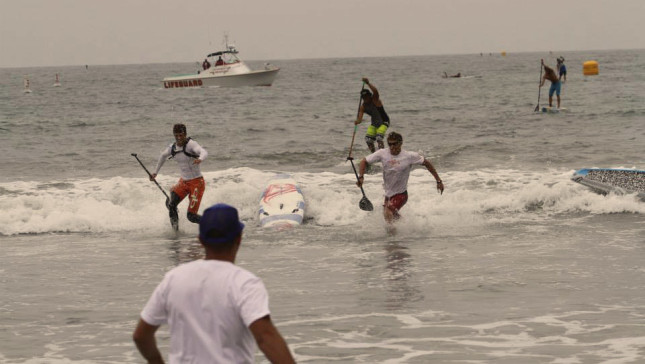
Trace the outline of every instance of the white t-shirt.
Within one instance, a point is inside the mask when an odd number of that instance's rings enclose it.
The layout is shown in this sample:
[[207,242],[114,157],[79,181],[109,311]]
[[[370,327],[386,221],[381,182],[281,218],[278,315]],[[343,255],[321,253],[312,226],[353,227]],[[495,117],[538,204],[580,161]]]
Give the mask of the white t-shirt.
[[[186,181],[197,178],[202,176],[200,168],[200,164],[194,164],[194,159],[188,156],[182,152],[183,147],[175,146],[175,152],[177,152],[173,158],[178,163],[180,170],[180,175],[183,180]],[[186,145],[186,152],[199,156],[199,159],[203,161],[207,156],[208,154],[206,150],[194,140],[190,139]],[[167,159],[171,156],[173,144],[171,144],[163,150],[159,158],[155,173],[157,174]]]
[[178,266],[167,273],[162,281],[157,287],[141,313],[141,317],[146,323],[157,326],[168,322],[170,329],[170,344],[169,363],[253,363],[256,346],[254,338],[248,327],[257,320],[270,314],[268,302],[268,293],[262,281],[253,274],[229,262],[217,260],[198,260]]
[[381,162],[383,166],[383,176],[385,196],[389,197],[406,191],[410,172],[413,165],[419,165],[424,163],[424,157],[417,153],[403,150],[399,154],[395,156],[391,154],[389,148],[380,149],[374,153],[367,156],[366,161],[371,164],[377,162]]

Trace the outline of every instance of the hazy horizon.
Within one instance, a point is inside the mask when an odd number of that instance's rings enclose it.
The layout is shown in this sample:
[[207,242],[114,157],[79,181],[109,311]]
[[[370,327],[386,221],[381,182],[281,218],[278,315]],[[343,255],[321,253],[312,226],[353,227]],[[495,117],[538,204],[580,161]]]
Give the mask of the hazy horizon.
[[602,51],[616,49],[645,49],[645,21],[645,0],[575,0],[531,2],[526,0],[455,0],[450,2],[433,0],[401,0],[395,3],[384,0],[330,0],[316,3],[304,0],[275,0],[269,3],[256,0],[229,2],[194,0],[181,3],[169,0],[90,2],[79,0],[25,0],[0,2],[0,45],[0,68],[9,68],[199,62],[211,51],[221,49],[225,32],[237,47],[242,59],[262,61],[302,59],[477,54],[498,54],[502,53]]
[[[118,66],[156,64],[156,65],[182,63],[188,64],[192,63],[201,66],[201,59],[193,61],[159,62],[138,63],[84,64],[52,65],[32,66],[18,67],[14,66],[10,67],[0,67],[0,69],[6,69],[17,68],[21,69],[28,68],[52,68],[59,67],[63,68],[72,67],[85,67]],[[511,52],[506,52],[506,56],[510,57],[514,54],[541,53],[552,53],[552,57],[558,57],[564,55],[568,55],[576,53],[591,52],[625,51],[636,50],[645,50],[645,48],[612,48],[608,49],[571,50],[545,51]],[[382,56],[367,56],[345,57],[326,57],[306,58],[272,59],[250,59],[243,56],[240,51],[239,58],[246,62],[267,62],[292,61],[305,60],[328,59],[344,59],[367,58],[382,58]],[[387,57],[415,57],[438,56],[464,56],[471,55],[478,56],[482,53],[484,57],[495,56],[502,57],[501,52],[478,52],[476,53],[456,53],[434,54],[423,54],[393,55]],[[276,67],[280,64],[274,64]]]

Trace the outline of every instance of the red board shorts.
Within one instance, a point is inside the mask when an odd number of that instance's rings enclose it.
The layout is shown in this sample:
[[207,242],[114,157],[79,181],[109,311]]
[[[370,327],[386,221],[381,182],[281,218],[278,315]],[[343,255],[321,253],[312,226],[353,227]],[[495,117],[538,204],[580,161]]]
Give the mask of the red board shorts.
[[200,177],[186,181],[180,178],[179,182],[174,186],[173,185],[172,191],[179,196],[181,202],[187,195],[190,195],[189,202],[188,212],[191,213],[197,214],[201,201],[205,188],[205,182],[203,177]]
[[392,211],[393,215],[397,218],[399,217],[398,211],[405,205],[408,199],[408,195],[407,190],[403,192],[389,197],[385,197],[384,206],[385,207]]

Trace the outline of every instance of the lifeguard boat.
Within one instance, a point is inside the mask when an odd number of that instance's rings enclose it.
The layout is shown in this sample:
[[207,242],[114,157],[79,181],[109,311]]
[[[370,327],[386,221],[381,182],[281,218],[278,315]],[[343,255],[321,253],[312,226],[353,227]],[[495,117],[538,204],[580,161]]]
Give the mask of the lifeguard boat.
[[234,44],[229,44],[225,35],[225,50],[208,54],[202,65],[202,69],[194,74],[189,74],[179,75],[163,78],[163,88],[209,87],[229,87],[252,86],[271,86],[279,70],[279,68],[266,63],[264,69],[260,70],[252,70],[242,61],[237,56],[238,52]]

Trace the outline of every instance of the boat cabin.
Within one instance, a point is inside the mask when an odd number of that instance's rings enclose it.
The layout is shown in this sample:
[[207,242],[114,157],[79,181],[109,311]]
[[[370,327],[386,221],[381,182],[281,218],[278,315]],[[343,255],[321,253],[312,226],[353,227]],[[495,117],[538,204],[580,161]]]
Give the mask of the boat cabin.
[[215,52],[207,55],[204,64],[206,65],[208,61],[208,67],[205,66],[204,69],[205,70],[211,67],[215,67],[229,65],[241,62],[237,56],[238,52],[234,45],[227,45],[227,50]]

